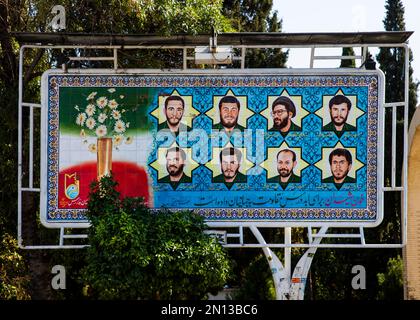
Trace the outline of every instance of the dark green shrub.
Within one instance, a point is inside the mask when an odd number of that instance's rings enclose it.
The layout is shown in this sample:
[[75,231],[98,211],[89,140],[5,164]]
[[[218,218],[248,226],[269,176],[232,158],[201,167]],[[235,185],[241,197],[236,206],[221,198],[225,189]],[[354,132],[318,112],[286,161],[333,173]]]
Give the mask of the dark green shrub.
[[117,184],[111,177],[103,177],[99,183],[92,183],[87,214],[91,222],[89,238],[90,244],[87,253],[87,265],[82,271],[82,277],[86,285],[86,291],[89,296],[101,299],[204,299],[208,292],[215,293],[226,283],[230,270],[230,264],[224,249],[214,239],[203,233],[205,225],[201,217],[189,211],[172,212],[165,210],[153,211],[146,207],[140,198],[121,198],[115,188]]
[[0,239],[0,299],[26,300],[31,298],[28,292],[29,280],[29,275],[27,275],[27,269],[25,265],[24,257],[20,253],[18,249],[17,240],[5,232]]

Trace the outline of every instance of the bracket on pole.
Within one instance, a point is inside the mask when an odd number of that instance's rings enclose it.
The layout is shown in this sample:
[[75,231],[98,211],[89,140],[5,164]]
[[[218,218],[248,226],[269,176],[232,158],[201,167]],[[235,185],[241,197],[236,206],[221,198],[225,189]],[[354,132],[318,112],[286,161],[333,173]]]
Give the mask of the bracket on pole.
[[225,65],[227,64],[231,64],[233,60],[233,46],[217,46],[217,33],[213,28],[213,36],[209,38],[209,47],[203,46],[199,46],[195,48],[195,64],[210,64],[214,65],[221,64]]
[[212,30],[213,36],[209,38],[210,46],[210,52],[215,53],[216,53],[217,45],[217,33],[214,29],[213,27]]

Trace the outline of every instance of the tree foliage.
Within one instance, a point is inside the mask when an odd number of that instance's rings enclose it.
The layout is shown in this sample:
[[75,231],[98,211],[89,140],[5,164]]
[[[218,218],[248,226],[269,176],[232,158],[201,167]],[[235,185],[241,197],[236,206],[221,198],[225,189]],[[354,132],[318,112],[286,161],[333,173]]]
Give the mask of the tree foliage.
[[[404,101],[404,87],[405,83],[403,79],[405,78],[404,69],[405,53],[403,48],[381,48],[377,57],[381,70],[385,73],[386,89],[385,93],[387,102],[395,102]],[[405,31],[404,11],[404,7],[401,0],[387,0],[385,5],[386,11],[386,15],[383,21],[385,30],[388,31]],[[417,104],[417,96],[416,94],[418,83],[413,82],[412,76],[413,72],[411,65],[413,58],[412,53],[410,48],[409,53],[409,119],[411,119]],[[398,118],[402,119],[402,113],[399,113]]]
[[399,300],[403,299],[403,261],[400,255],[395,258],[391,258],[388,260],[386,272],[377,274],[379,286],[378,299],[394,300]]
[[[279,20],[277,11],[272,12],[273,0],[225,0],[223,3],[223,11],[225,16],[229,18],[234,29],[238,32],[281,32],[282,28],[282,20]],[[285,67],[288,55],[288,52],[284,52],[280,49],[248,49],[247,52],[245,64],[247,68],[281,68]]]
[[271,13],[272,5],[272,0],[263,0],[259,1],[253,0],[225,0],[223,3],[224,10],[224,14],[231,19],[232,25],[237,32],[258,31],[266,32],[268,28],[267,19]]
[[205,226],[202,218],[189,211],[152,211],[145,207],[141,198],[128,198],[120,199],[120,194],[115,190],[117,183],[110,177],[103,177],[100,182],[93,183],[89,198],[87,215],[92,223],[89,232],[89,247],[87,253],[87,264],[81,274],[88,288],[89,295],[102,299],[200,299],[205,298],[207,293],[216,293],[226,283],[230,270],[230,265],[225,251],[215,239],[203,233]]
[[[308,276],[308,282],[305,293],[306,299],[319,300],[368,300],[379,299],[378,294],[381,285],[378,282],[377,273],[385,272],[387,263],[389,256],[395,254],[395,251],[379,251],[375,249],[329,249],[319,248],[316,253]],[[358,264],[364,267],[366,272],[365,277],[366,290],[355,290],[352,286],[352,279],[357,275],[352,273],[352,268]],[[323,243],[329,242],[325,239]]]
[[[354,68],[356,67],[355,60],[353,59],[342,59],[340,64],[340,68]],[[354,51],[352,47],[343,47],[342,52],[342,56],[353,56],[355,55]]]
[[[165,35],[178,33],[193,34],[210,32],[213,27],[218,31],[224,31],[231,30],[229,22],[221,13],[222,0],[185,0],[181,1],[167,0],[140,0],[136,1],[124,0],[64,0],[59,2],[66,10],[66,32],[101,33],[129,33],[144,34],[151,33]],[[18,31],[41,32],[51,31],[49,23],[53,17],[51,10],[58,1],[50,0],[32,0],[28,1],[10,0],[4,4],[10,18],[11,31]]]
[[[262,253],[256,256],[246,268],[245,267],[241,276],[241,285],[239,289],[234,296],[234,299],[241,300],[275,300],[276,296],[273,278],[269,265],[266,258]],[[249,254],[248,252],[245,254]]]
[[12,299],[23,300],[30,299],[29,289],[28,289],[30,277],[27,274],[27,269],[25,265],[24,257],[20,253],[18,249],[17,242],[10,234],[4,233],[0,239],[0,300],[5,299]]

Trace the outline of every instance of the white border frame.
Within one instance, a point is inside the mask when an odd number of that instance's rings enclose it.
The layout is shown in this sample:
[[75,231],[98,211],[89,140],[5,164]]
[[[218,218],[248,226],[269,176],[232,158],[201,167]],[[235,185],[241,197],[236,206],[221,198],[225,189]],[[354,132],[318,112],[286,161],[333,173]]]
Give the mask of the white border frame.
[[115,70],[105,69],[69,69],[66,73],[59,69],[50,69],[43,73],[41,83],[41,99],[42,103],[41,114],[41,182],[40,205],[40,221],[46,228],[87,228],[91,225],[83,221],[79,222],[47,221],[46,216],[47,175],[47,150],[48,138],[47,134],[48,118],[48,76],[53,75],[67,75],[71,76],[84,75],[147,75],[152,76],[175,75],[193,76],[197,75],[220,76],[229,75],[242,76],[246,75],[257,76],[262,75],[283,76],[327,76],[378,75],[378,103],[377,162],[377,218],[373,221],[354,220],[332,221],[307,220],[303,221],[272,220],[268,221],[260,220],[239,220],[221,221],[205,220],[208,226],[216,228],[243,227],[319,227],[323,226],[332,227],[376,227],[383,221],[383,167],[384,145],[383,137],[384,123],[384,108],[385,90],[384,75],[382,71],[377,69],[373,70],[357,69],[353,68],[345,69],[317,69],[297,68],[295,69],[221,69],[211,70],[207,69],[201,70],[189,69],[185,70],[171,69],[166,70],[146,69],[119,69]]

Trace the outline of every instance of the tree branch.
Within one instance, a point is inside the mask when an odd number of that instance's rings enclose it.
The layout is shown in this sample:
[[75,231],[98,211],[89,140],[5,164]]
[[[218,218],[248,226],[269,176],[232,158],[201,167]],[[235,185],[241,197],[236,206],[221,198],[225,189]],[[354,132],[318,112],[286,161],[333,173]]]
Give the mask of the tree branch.
[[25,73],[23,83],[24,86],[31,80],[37,76],[37,75],[32,74],[37,65],[41,59],[44,53],[45,49],[39,49],[31,64],[28,69]]
[[0,34],[3,34],[0,38],[1,49],[3,53],[3,57],[0,61],[2,62],[3,69],[7,76],[3,79],[7,86],[11,86],[17,78],[16,70],[17,72],[17,64],[13,49],[10,32],[10,27],[8,19],[8,7],[6,2],[0,1]]

